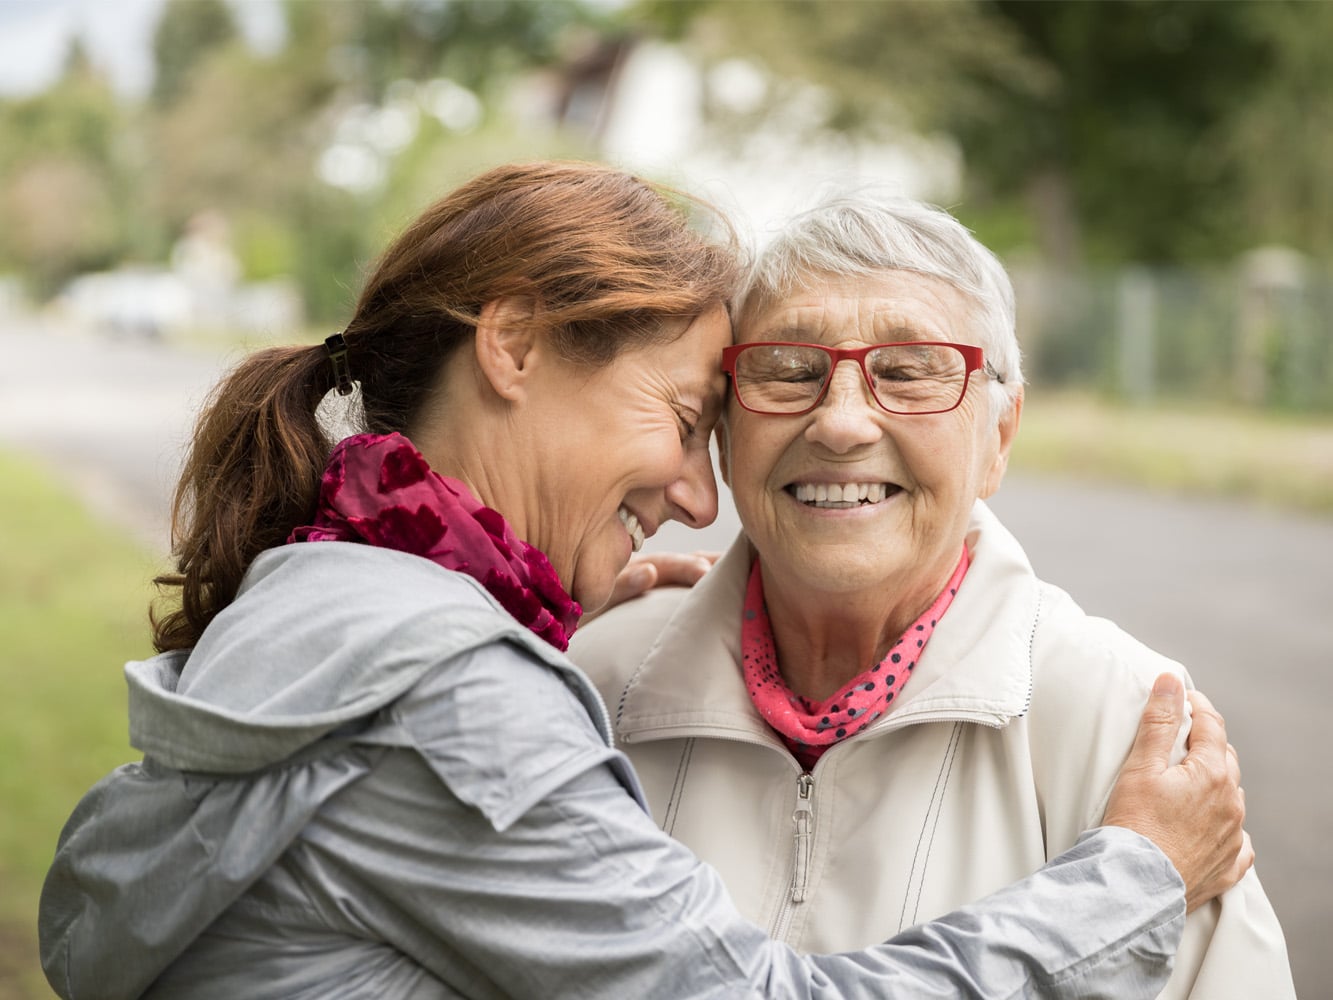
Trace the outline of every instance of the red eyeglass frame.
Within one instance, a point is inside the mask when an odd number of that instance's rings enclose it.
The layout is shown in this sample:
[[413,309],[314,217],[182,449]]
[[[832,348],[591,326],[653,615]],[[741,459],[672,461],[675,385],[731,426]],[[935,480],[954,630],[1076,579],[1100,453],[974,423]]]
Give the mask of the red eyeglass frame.
[[[856,361],[871,396],[879,407],[889,413],[911,416],[945,413],[957,408],[965,397],[972,373],[986,368],[982,348],[972,345],[933,341],[890,342],[873,344],[858,348],[835,348],[808,342],[759,341],[727,346],[722,353],[722,371],[727,374],[734,398],[743,409],[762,415],[783,416],[796,416],[808,413],[817,408],[825,397],[837,366],[844,360]],[[957,401],[951,406],[943,409],[905,411],[895,410],[885,405],[876,392],[865,363],[868,354],[879,348],[900,346],[931,346],[952,348],[964,356],[965,367],[964,382]],[[777,412],[754,409],[742,400],[735,372],[737,360],[744,351],[756,347],[796,347],[818,349],[831,357],[832,361],[819,393],[810,406],[802,410]]]

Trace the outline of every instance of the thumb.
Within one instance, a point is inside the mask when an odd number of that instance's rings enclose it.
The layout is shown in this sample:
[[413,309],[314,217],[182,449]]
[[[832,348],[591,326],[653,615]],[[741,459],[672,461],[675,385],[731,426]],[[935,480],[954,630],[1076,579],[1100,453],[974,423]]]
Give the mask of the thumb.
[[1180,678],[1171,673],[1162,673],[1156,680],[1142,715],[1133,745],[1125,763],[1125,770],[1146,770],[1161,772],[1167,768],[1184,718],[1184,685]]

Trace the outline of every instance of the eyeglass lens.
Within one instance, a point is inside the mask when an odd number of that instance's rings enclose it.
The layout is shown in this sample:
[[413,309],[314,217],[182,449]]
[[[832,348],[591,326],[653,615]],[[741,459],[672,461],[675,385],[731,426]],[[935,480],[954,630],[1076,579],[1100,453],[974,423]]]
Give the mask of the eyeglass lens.
[[[952,409],[960,402],[967,383],[967,367],[962,353],[944,344],[883,345],[865,355],[865,373],[876,400],[887,410],[902,413],[922,413]],[[818,400],[831,373],[832,357],[814,345],[760,345],[741,351],[736,360],[735,380],[740,401],[748,408],[765,413],[796,413],[810,409]]]

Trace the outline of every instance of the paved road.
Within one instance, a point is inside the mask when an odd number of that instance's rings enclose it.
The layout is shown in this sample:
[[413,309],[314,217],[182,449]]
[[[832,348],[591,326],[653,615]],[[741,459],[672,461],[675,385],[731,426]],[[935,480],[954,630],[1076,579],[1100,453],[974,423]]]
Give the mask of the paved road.
[[[1323,740],[1333,687],[1333,521],[1283,514],[1239,504],[1168,498],[1133,491],[1011,475],[993,505],[1026,546],[1038,573],[1072,592],[1088,611],[1113,619],[1144,642],[1183,662],[1226,715],[1231,739],[1240,749],[1261,875],[1286,930],[1299,993],[1306,998],[1333,996],[1333,953],[1327,946],[1327,927],[1333,924],[1333,859],[1323,840],[1333,833],[1333,763]],[[8,329],[0,322],[0,440],[52,460],[107,515],[121,521],[161,552],[166,548],[167,498],[192,413],[229,357],[171,352],[138,343],[112,343],[40,329]],[[650,544],[657,548],[722,548],[735,530],[729,500],[718,524],[702,533],[666,529]]]
[[30,322],[20,325],[0,319],[0,440],[46,460],[62,478],[75,484],[96,509],[128,527],[144,542],[164,553],[168,547],[170,498],[193,413],[230,357],[220,352],[176,353],[139,340],[108,341]]

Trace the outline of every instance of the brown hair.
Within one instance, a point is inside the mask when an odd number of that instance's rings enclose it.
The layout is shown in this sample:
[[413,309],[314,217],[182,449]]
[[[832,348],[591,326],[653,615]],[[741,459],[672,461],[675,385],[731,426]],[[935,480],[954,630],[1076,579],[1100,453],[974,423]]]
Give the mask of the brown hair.
[[[719,213],[685,196],[599,164],[546,162],[500,166],[463,185],[425,211],[385,251],[367,282],[344,334],[352,376],[360,382],[366,429],[377,434],[404,430],[416,422],[447,359],[471,334],[484,304],[512,293],[532,297],[543,330],[570,360],[602,365],[626,349],[671,340],[693,319],[717,303],[729,303],[738,276],[734,236],[720,243],[690,227],[689,210],[704,210],[725,225]],[[248,564],[264,549],[283,544],[294,528],[313,519],[324,464],[332,444],[319,428],[315,409],[334,383],[324,345],[265,349],[249,356],[217,385],[199,417],[173,503],[173,535],[176,571],[157,578],[160,588],[180,587],[180,606],[164,615],[151,614],[156,648],[161,651],[191,647],[214,616],[233,600]]]

